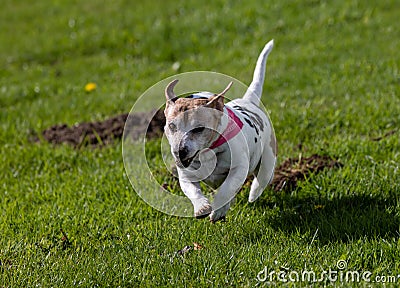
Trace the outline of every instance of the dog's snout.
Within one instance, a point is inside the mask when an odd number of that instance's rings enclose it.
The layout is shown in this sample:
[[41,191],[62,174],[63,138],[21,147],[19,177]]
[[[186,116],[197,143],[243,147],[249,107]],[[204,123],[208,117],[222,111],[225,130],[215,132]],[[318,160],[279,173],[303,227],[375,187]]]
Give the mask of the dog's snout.
[[187,148],[188,147],[182,146],[184,147],[180,147],[179,150],[179,159],[182,161],[186,159],[188,155],[189,151]]

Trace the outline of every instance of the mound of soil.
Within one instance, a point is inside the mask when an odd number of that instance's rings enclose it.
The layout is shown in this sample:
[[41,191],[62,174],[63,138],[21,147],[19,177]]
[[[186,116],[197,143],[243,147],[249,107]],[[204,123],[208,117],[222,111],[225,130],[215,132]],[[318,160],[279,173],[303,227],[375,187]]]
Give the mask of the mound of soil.
[[[111,143],[116,139],[121,139],[124,131],[125,124],[128,118],[128,114],[121,114],[102,121],[90,122],[83,122],[70,127],[65,124],[51,126],[50,128],[46,129],[41,132],[42,138],[52,144],[59,144],[66,143],[78,148],[82,146],[103,146]],[[142,113],[133,114],[129,119],[129,133],[133,138],[137,138],[145,133],[148,139],[162,136],[165,121],[164,112],[161,110]]]
[[290,158],[286,160],[280,165],[275,169],[275,173],[273,181],[271,183],[275,191],[280,191],[284,189],[292,189],[296,187],[298,182],[304,179],[308,176],[319,172],[327,168],[330,169],[344,166],[340,162],[328,156],[323,156],[315,154],[309,157]]

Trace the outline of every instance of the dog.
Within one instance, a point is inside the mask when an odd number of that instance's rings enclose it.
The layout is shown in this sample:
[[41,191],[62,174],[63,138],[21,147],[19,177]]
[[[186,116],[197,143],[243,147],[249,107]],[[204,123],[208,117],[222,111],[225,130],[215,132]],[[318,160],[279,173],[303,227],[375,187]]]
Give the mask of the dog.
[[[196,93],[184,98],[175,95],[174,88],[178,80],[171,81],[165,89],[166,104],[164,112],[166,119],[164,130],[171,148],[171,152],[175,161],[181,189],[190,200],[194,209],[194,215],[197,219],[209,216],[211,222],[223,220],[236,194],[241,188],[249,175],[254,175],[251,186],[248,201],[253,202],[260,196],[273,177],[275,163],[277,155],[275,138],[273,129],[268,117],[260,106],[260,101],[264,81],[267,58],[273,47],[274,43],[272,39],[265,46],[258,58],[254,72],[253,79],[244,96],[224,104],[224,97],[232,86],[231,81],[222,92],[216,94],[205,92]],[[202,193],[200,185],[201,180],[215,187],[219,186],[212,203]]]

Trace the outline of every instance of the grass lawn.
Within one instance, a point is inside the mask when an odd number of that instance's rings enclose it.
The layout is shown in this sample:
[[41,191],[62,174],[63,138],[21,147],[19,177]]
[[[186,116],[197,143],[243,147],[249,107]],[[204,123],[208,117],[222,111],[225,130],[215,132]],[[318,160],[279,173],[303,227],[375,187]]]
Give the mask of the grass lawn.
[[[200,286],[204,287],[239,286],[250,287],[267,285],[256,277],[263,269],[276,272],[271,284],[284,284],[275,276],[280,272],[293,277],[303,271],[314,271],[318,278],[324,271],[337,270],[337,262],[342,259],[347,266],[340,272],[371,272],[370,281],[400,282],[400,128],[400,27],[398,23],[400,4],[396,0],[378,1],[263,1],[215,1],[205,4],[198,1],[93,1],[19,1],[3,0],[0,16],[0,287],[141,286]],[[317,153],[336,157],[344,166],[310,176],[296,188],[277,193],[268,188],[256,203],[247,204],[248,188],[242,190],[225,223],[212,224],[205,220],[169,216],[150,207],[133,191],[124,170],[120,142],[100,149],[57,146],[29,141],[31,135],[58,123],[72,124],[84,121],[101,120],[118,113],[128,112],[139,96],[154,83],[176,73],[201,70],[225,73],[249,84],[256,58],[263,45],[273,37],[276,43],[268,63],[263,102],[268,109],[277,135],[279,150],[278,164],[287,158]],[[197,242],[203,248],[179,255],[178,251]],[[326,279],[317,285],[358,285]],[[97,90],[87,93],[84,88],[88,82],[96,82]],[[155,157],[152,162],[161,166],[161,157]],[[155,140],[148,145],[156,149],[159,142]],[[293,284],[308,286],[308,281]]]

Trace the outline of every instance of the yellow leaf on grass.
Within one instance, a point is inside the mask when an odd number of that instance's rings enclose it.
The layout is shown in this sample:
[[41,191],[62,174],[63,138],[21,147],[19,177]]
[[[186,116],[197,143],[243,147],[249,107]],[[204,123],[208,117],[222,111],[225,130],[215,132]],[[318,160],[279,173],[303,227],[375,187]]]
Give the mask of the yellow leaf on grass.
[[193,242],[194,250],[199,250],[203,249],[203,246],[196,242]]
[[90,92],[94,91],[97,87],[96,83],[90,82],[85,85],[85,90],[86,92]]

